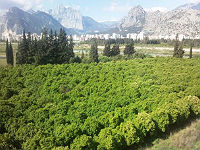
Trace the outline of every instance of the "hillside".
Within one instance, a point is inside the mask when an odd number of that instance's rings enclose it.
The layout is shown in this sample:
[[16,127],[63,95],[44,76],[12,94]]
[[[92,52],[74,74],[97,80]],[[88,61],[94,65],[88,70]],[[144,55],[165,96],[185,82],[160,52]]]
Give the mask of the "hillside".
[[62,150],[66,149],[77,150],[115,150],[136,149],[145,143],[157,138],[161,134],[171,131],[174,126],[182,126],[187,120],[200,114],[200,66],[199,59],[152,58],[129,60],[105,63],[77,64],[35,66],[27,65],[24,66],[0,68],[0,149],[19,149],[26,150],[30,149],[55,150]]

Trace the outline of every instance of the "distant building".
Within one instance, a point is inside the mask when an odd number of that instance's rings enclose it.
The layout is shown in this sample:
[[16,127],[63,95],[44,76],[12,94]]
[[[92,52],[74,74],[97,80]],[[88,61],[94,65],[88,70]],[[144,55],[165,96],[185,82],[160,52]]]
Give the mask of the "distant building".
[[144,38],[144,32],[140,32],[137,36],[137,40],[143,40]]

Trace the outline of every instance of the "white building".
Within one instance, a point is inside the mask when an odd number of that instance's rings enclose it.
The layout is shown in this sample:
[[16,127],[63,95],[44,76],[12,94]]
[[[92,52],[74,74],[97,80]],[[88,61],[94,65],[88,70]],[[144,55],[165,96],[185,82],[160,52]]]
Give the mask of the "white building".
[[119,39],[121,37],[120,34],[113,33],[111,37],[111,39]]
[[137,36],[137,40],[143,40],[144,38],[144,32],[140,32]]

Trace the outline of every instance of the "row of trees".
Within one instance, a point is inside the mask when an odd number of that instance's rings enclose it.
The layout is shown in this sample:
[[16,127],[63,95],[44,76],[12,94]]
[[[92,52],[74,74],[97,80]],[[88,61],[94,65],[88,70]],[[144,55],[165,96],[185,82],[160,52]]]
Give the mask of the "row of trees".
[[[82,54],[81,58],[77,56],[76,58],[73,51],[74,45],[73,40],[71,35],[68,39],[65,31],[62,29],[60,29],[60,32],[57,36],[57,33],[50,30],[50,34],[46,29],[43,29],[42,34],[42,38],[38,40],[35,38],[31,37],[30,33],[28,33],[26,37],[26,34],[24,30],[23,35],[23,37],[18,46],[18,51],[16,55],[16,64],[33,64],[37,65],[54,64],[60,64],[77,62],[79,63],[84,59],[84,55],[83,51]],[[119,44],[116,43],[111,47],[112,42],[109,40],[105,43],[105,47],[103,51],[103,56],[110,57],[120,55],[120,51]],[[99,62],[98,47],[98,40],[94,40],[91,44],[91,49],[89,55],[90,62]],[[173,57],[179,58],[183,58],[184,52],[183,48],[184,44],[184,42],[179,42],[178,37],[177,35],[175,42],[174,40],[174,52]],[[9,44],[7,39],[6,46],[6,48],[7,64],[13,65],[14,63],[13,50],[11,43]],[[124,51],[124,55],[128,56],[132,56],[135,52],[134,45],[134,41],[132,40],[127,40],[126,43]],[[192,49],[193,45],[191,43],[190,52],[190,58],[192,58]]]
[[[111,44],[110,42],[106,42],[105,47],[103,51],[103,56],[110,57],[116,56],[120,54],[120,49],[118,44],[114,44],[112,48],[111,49]],[[97,41],[94,41],[92,45],[91,44],[91,49],[89,55],[90,58],[92,62],[98,62],[98,46]],[[134,46],[134,42],[132,41],[131,41],[127,44],[126,45],[124,51],[124,55],[130,56],[134,54],[135,52]]]
[[69,63],[70,59],[74,57],[73,47],[74,47],[72,36],[68,38],[65,31],[66,30],[60,29],[60,32],[57,36],[57,33],[52,31],[51,29],[49,34],[48,36],[48,31],[45,29],[43,29],[42,34],[42,38],[38,40],[35,38],[34,40],[33,37],[32,38],[29,32],[26,38],[25,30],[23,33],[23,37],[21,41],[18,46],[18,51],[16,55],[16,64],[33,64],[37,65],[52,64],[58,64]]

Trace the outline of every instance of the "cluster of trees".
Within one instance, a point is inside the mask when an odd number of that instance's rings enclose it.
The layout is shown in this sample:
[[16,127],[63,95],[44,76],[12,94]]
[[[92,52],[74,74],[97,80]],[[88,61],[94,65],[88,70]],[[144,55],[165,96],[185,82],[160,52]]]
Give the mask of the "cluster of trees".
[[137,59],[128,61],[105,63],[76,64],[48,65],[37,66],[29,65],[19,65],[14,68],[10,67],[0,68],[0,149],[17,149],[26,150],[30,149],[55,150],[64,150],[68,149],[75,150],[84,150],[88,149],[93,150],[107,150],[136,149],[148,139],[152,139],[156,138],[163,133],[172,129],[174,125],[181,125],[192,116],[196,116],[200,114],[200,94],[199,65],[199,60],[195,59],[185,59],[183,60],[171,58],[157,58],[153,59]]
[[14,63],[14,59],[13,50],[11,42],[9,43],[7,38],[6,45],[6,53],[7,63],[8,65],[12,65],[13,67]]
[[177,33],[176,39],[174,43],[175,43],[174,46],[174,52],[173,57],[179,58],[183,58],[183,56],[185,52],[183,49],[183,41],[181,42],[180,43],[178,39],[178,35]]
[[[84,58],[85,56],[83,50],[81,57],[75,55],[73,51],[74,45],[73,41],[72,36],[67,37],[66,32],[62,29],[60,29],[60,32],[57,36],[57,33],[50,30],[49,35],[47,30],[44,27],[42,34],[42,38],[38,39],[31,37],[30,33],[26,36],[26,32],[23,32],[23,37],[18,46],[18,50],[16,56],[16,64],[33,64],[37,65],[54,64],[77,63],[84,62]],[[91,45],[88,62],[99,62],[98,47],[99,44],[104,44],[105,42],[105,47],[103,51],[103,55],[109,58],[111,57],[120,55],[120,51],[119,44],[125,44],[124,55],[130,58],[133,54],[137,55],[139,54],[135,54],[134,43],[140,41],[134,41],[130,39],[105,40],[93,39],[89,41]],[[179,58],[183,58],[184,52],[183,48],[185,41],[179,42],[177,34],[176,40],[173,41],[174,45],[174,52],[173,57]],[[13,65],[14,63],[13,51],[11,43],[9,44],[7,40],[6,45],[7,64]],[[162,40],[150,40],[147,38],[143,39],[144,44],[160,44]],[[194,40],[190,44],[190,58],[192,58],[192,49],[194,45]],[[135,57],[143,58],[140,55]],[[126,57],[122,58],[126,60]],[[111,47],[111,46],[112,44],[115,44]]]
[[151,40],[147,37],[145,37],[144,40],[137,41],[138,43],[147,44],[162,44],[160,43],[164,41],[157,39]]
[[133,41],[134,40],[126,38],[124,39],[107,39],[109,40],[102,39],[98,39],[95,38],[82,42],[82,44],[90,44],[90,45],[94,43],[96,40],[97,45],[104,45],[108,43],[112,44],[110,45],[116,44],[120,44],[118,45],[122,44],[121,45],[127,44]]
[[57,33],[50,30],[50,32],[48,35],[48,31],[44,28],[42,32],[42,38],[40,39],[33,39],[30,34],[29,32],[26,38],[26,36],[25,30],[23,33],[23,37],[19,44],[18,49],[16,56],[16,64],[34,64],[38,65],[53,64],[58,64],[69,63],[70,59],[74,58],[74,54],[73,49],[74,45],[73,41],[72,36],[68,38],[64,29],[60,29],[60,32],[57,36]]
[[[115,56],[120,55],[120,51],[119,44],[114,44],[111,49],[111,43],[108,41],[105,45],[105,47],[103,51],[103,56],[110,57],[111,57]],[[99,56],[98,55],[98,46],[97,41],[96,42],[95,40],[91,46],[90,54],[89,55],[92,62],[96,62],[100,61],[98,59]],[[131,56],[135,53],[134,47],[134,43],[132,39],[131,41],[128,41],[130,42],[126,44],[124,51],[124,55]]]
[[[101,39],[94,39],[96,38],[88,40],[82,43],[87,44],[91,44],[95,41],[96,41],[98,45],[104,45],[108,43],[112,44],[116,44],[123,45],[128,44],[132,42],[133,42],[133,40],[128,38],[126,38],[120,39],[122,38],[116,39],[107,39],[109,40]],[[143,39],[145,40],[134,40],[134,43],[147,44],[156,44],[167,43],[167,40],[151,40],[147,37],[145,38]]]
[[[173,57],[179,58],[183,58],[185,51],[184,52],[183,47],[185,42],[184,38],[181,42],[178,40],[178,36],[177,34],[176,39],[174,42],[174,52]],[[190,60],[193,56],[192,57],[193,53],[192,55],[193,52],[194,40],[190,40],[189,47],[190,45],[190,51],[189,56]]]

